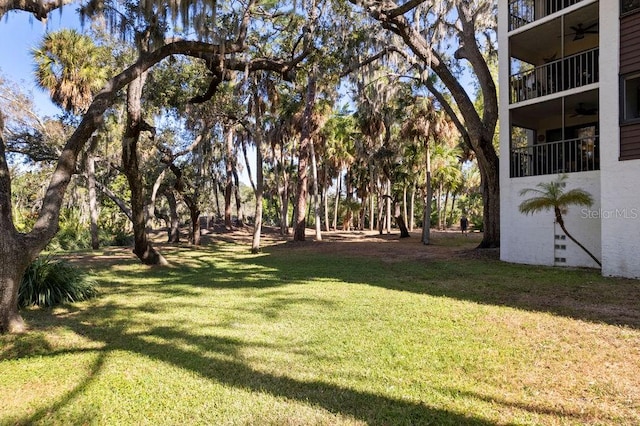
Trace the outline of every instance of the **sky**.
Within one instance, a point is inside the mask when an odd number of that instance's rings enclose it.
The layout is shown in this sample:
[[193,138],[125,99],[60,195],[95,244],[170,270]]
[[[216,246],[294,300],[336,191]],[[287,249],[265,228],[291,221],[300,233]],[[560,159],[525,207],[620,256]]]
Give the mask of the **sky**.
[[11,12],[0,20],[0,73],[6,78],[19,84],[25,92],[30,92],[34,99],[36,107],[41,114],[51,116],[59,113],[60,109],[52,104],[47,93],[36,87],[33,71],[33,61],[30,53],[40,42],[47,31],[52,31],[71,26],[78,27],[78,19],[72,5],[64,8],[62,14],[55,12],[51,14],[46,26],[26,12]]
[[[54,31],[64,28],[76,28],[81,31],[74,5],[63,7],[62,14],[54,11],[45,25],[25,12],[11,12],[0,20],[0,75],[19,84],[25,92],[31,93],[37,112],[44,116],[56,116],[63,111],[52,103],[47,92],[43,91],[36,86],[33,70],[34,64],[30,53],[33,48],[37,47],[45,34],[49,31]],[[245,184],[249,185],[249,179],[244,164],[240,169],[240,178]],[[255,151],[251,148],[249,154],[254,180],[255,178]]]

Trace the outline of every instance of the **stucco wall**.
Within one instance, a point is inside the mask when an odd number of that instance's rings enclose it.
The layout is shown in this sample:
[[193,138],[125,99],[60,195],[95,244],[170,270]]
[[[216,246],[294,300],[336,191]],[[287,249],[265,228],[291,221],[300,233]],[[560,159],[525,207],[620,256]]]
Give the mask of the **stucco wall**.
[[[501,259],[509,262],[546,265],[598,267],[593,260],[569,239],[557,240],[555,236],[563,234],[559,226],[555,223],[553,211],[546,211],[528,215],[521,214],[518,208],[520,203],[532,195],[520,196],[520,190],[527,188],[535,188],[537,184],[554,180],[558,175],[547,175],[520,178],[504,179],[501,189]],[[601,255],[600,234],[601,236],[600,175],[598,171],[573,173],[568,175],[566,190],[580,188],[590,193],[594,199],[594,205],[588,208],[574,206],[569,208],[563,216],[567,230],[599,259]],[[565,258],[566,262],[556,262],[556,258]],[[566,246],[566,249],[555,248],[556,244]]]
[[[499,111],[501,120],[500,147],[501,158],[500,167],[501,202],[501,259],[509,262],[548,265],[555,265],[555,257],[565,257],[567,266],[578,266],[597,267],[596,263],[570,240],[556,241],[554,236],[562,231],[555,225],[553,212],[543,212],[525,216],[519,212],[518,206],[526,198],[520,196],[520,191],[525,188],[534,188],[538,183],[551,181],[558,176],[551,175],[516,178],[510,178],[509,169],[509,103],[509,90],[499,90]],[[568,174],[567,189],[580,188],[587,191],[593,196],[595,203],[589,210],[574,206],[565,215],[566,228],[597,257],[601,258],[601,221],[600,216],[601,208],[601,173],[597,171]],[[499,50],[499,87],[504,88],[509,87],[509,53],[507,48]],[[498,21],[499,28],[508,28],[508,1],[500,0]],[[507,31],[499,31],[499,46],[508,46]],[[566,245],[566,250],[554,250],[555,243]],[[601,54],[600,61],[605,60]],[[604,8],[601,1],[600,8]]]
[[[600,66],[600,101],[601,149],[602,225],[602,237],[603,275],[640,278],[640,160],[619,161],[619,84],[618,67],[608,66]],[[619,2],[600,1],[600,28],[608,30],[600,32],[600,46],[619,46]],[[600,64],[619,64],[619,48],[600,48]]]

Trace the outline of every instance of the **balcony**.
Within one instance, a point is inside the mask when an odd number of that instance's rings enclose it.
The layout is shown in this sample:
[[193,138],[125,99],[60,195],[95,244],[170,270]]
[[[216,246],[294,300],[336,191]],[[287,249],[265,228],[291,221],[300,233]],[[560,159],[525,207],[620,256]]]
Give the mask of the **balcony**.
[[599,136],[586,137],[514,148],[511,149],[510,177],[520,177],[599,170]]
[[510,85],[511,89],[510,98],[510,103],[514,103],[584,86],[599,82],[599,69],[598,65],[599,49],[595,48],[590,50],[569,56],[558,60],[554,60],[526,71],[521,72],[511,76]]
[[520,27],[557,12],[563,9],[583,1],[584,0],[510,0],[509,5],[509,31],[512,31]]

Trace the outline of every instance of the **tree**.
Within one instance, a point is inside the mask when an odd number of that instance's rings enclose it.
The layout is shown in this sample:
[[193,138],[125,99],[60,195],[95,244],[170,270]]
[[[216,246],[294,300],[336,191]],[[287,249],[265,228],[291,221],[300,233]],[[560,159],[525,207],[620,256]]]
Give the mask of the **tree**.
[[526,188],[521,191],[520,195],[534,194],[534,196],[522,202],[519,206],[520,212],[525,214],[534,213],[546,210],[553,210],[555,216],[555,220],[560,226],[567,237],[577,245],[595,261],[600,266],[602,266],[600,261],[586,248],[579,242],[567,231],[562,214],[570,205],[585,206],[590,207],[593,203],[593,197],[587,192],[578,188],[567,191],[564,190],[566,183],[567,175],[560,175],[556,180],[546,183],[540,183],[534,188]]
[[461,163],[460,161],[461,151],[456,147],[451,144],[439,143],[432,152],[431,163],[435,170],[433,174],[433,183],[438,189],[437,204],[438,222],[438,226],[441,230],[446,228],[446,211],[449,194],[452,190],[458,187],[461,179]]
[[[265,104],[261,99],[260,94],[260,85],[264,88],[267,94],[272,86],[266,76],[262,75],[255,75],[252,90],[252,102],[250,102],[249,113],[253,115],[254,119],[253,138],[255,144],[256,154],[256,184],[253,185],[256,204],[254,214],[254,226],[251,253],[257,253],[260,251],[260,247],[263,215],[263,196],[264,192],[263,155],[264,124],[263,119]],[[246,158],[246,149],[245,152],[245,160]],[[247,166],[249,165],[247,160]]]
[[333,224],[333,228],[337,230],[337,217],[340,201],[340,197],[342,182],[342,177],[346,169],[348,175],[348,171],[355,159],[354,152],[355,150],[354,139],[356,124],[354,117],[343,110],[334,113],[323,128],[324,150],[325,182],[324,186],[325,214],[325,229],[329,232],[331,225],[328,215],[329,211],[328,204],[328,191],[329,181],[336,178],[336,190],[334,206]]
[[66,111],[76,114],[84,112],[91,102],[95,93],[102,87],[107,78],[107,67],[104,61],[106,51],[97,47],[89,36],[81,34],[74,30],[64,29],[46,35],[38,48],[34,50],[33,57],[36,63],[35,75],[38,85],[49,92],[52,101]]
[[[119,92],[143,73],[170,55],[185,55],[200,58],[207,58],[208,63],[224,63],[227,69],[252,72],[257,69],[273,71],[286,75],[293,73],[297,64],[308,54],[300,49],[287,53],[287,60],[276,58],[237,58],[238,53],[244,52],[252,2],[250,2],[242,16],[234,37],[214,43],[192,40],[174,39],[143,54],[132,64],[106,82],[103,88],[95,96],[71,136],[67,139],[58,156],[55,168],[50,179],[32,230],[27,233],[21,233],[15,228],[12,215],[11,184],[10,170],[7,162],[4,135],[0,133],[0,332],[22,332],[26,327],[18,311],[17,298],[20,281],[28,265],[46,246],[57,232],[63,198],[72,176],[76,172],[78,156],[90,138],[103,122],[103,114],[114,102]],[[9,4],[14,10],[19,8],[12,3],[0,3],[0,15],[7,11],[1,8]],[[172,8],[164,8],[164,2],[158,10],[164,13]],[[0,130],[4,130],[4,119],[0,117]]]
[[[488,63],[496,54],[495,44],[496,12],[497,2],[486,0],[479,1],[463,0],[432,2],[421,0],[411,0],[401,4],[391,1],[380,2],[373,0],[349,0],[354,4],[361,5],[370,16],[381,23],[383,27],[399,37],[400,42],[406,49],[398,52],[408,59],[408,65],[420,69],[419,80],[434,96],[456,125],[467,147],[474,152],[481,172],[484,207],[484,235],[480,247],[486,248],[499,246],[500,237],[499,226],[500,207],[499,192],[499,159],[493,143],[498,117],[497,89]],[[468,63],[477,79],[483,100],[479,111],[462,84],[458,71]],[[452,56],[451,46],[458,46]]]
[[0,0],[0,18],[3,18],[6,13],[13,10],[20,11],[24,11],[32,14],[37,19],[43,22],[47,20],[48,15],[50,12],[74,1],[75,0],[61,0],[39,1],[9,0]]
[[[94,95],[102,86],[106,80],[108,68],[103,59],[111,56],[105,54],[107,50],[98,48],[89,36],[83,35],[74,30],[65,29],[60,31],[47,34],[38,48],[34,50],[33,57],[36,63],[36,82],[42,88],[48,91],[53,102],[67,112],[76,115],[83,113],[90,104]],[[86,173],[89,200],[90,218],[90,230],[93,250],[99,249],[98,227],[97,223],[99,214],[96,199],[95,154],[97,138],[93,138],[83,162]]]

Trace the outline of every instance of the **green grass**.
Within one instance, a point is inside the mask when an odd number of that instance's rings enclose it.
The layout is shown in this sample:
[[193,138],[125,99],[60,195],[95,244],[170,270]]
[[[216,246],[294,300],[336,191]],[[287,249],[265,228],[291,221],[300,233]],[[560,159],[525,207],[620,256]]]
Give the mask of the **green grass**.
[[33,308],[22,312],[33,330],[25,335],[0,337],[0,424],[106,424],[324,425],[347,424],[396,425],[449,424],[640,424],[640,397],[640,285],[635,281],[602,278],[592,271],[518,266],[485,259],[393,262],[328,253],[311,255],[293,245],[272,247],[258,255],[247,254],[245,245],[221,244],[196,250],[176,249],[164,251],[173,268],[148,268],[127,257],[90,264],[100,287],[100,298],[52,309]]

